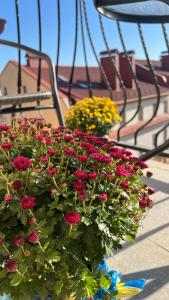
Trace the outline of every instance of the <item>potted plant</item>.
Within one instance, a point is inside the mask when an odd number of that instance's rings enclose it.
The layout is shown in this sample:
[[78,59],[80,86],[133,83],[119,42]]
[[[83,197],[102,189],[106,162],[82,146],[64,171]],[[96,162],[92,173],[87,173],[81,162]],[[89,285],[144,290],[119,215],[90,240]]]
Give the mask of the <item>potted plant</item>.
[[[143,174],[142,170],[148,166],[139,160],[129,151],[116,147],[114,141],[86,134],[78,130],[73,131],[63,127],[53,129],[41,119],[13,119],[11,126],[0,124],[0,200],[0,294],[5,293],[11,295],[12,299],[34,299],[34,295],[39,295],[40,299],[45,299],[48,295],[53,299],[66,299],[67,295],[73,294],[75,299],[91,298],[96,293],[100,279],[99,275],[98,264],[106,254],[113,250],[121,247],[122,239],[134,240],[138,229],[148,209],[153,205],[149,197],[154,191],[141,181]],[[106,274],[101,277],[106,280]]]
[[67,114],[66,119],[66,125],[71,129],[79,129],[84,132],[93,131],[96,135],[100,136],[104,136],[116,123],[122,120],[118,112],[117,104],[109,98],[101,97],[93,97],[91,98],[86,98],[78,102],[70,108]]

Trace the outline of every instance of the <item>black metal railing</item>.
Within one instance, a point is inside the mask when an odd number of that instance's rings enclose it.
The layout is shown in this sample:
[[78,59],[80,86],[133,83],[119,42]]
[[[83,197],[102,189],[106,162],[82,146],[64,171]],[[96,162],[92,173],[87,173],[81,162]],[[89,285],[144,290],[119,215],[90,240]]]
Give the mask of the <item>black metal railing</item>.
[[[160,136],[169,129],[169,120],[162,123],[164,124],[153,133],[153,141],[152,150],[144,145],[139,145],[139,138],[155,119],[158,113],[161,102],[161,93],[160,84],[153,68],[151,60],[144,37],[143,29],[141,23],[137,24],[138,34],[144,53],[146,62],[155,92],[154,96],[155,102],[154,111],[145,122],[140,123],[140,125],[133,133],[133,143],[123,142],[123,130],[129,127],[140,114],[144,104],[144,99],[141,86],[131,62],[121,24],[119,21],[109,21],[116,22],[118,34],[124,56],[128,64],[128,68],[136,89],[137,100],[133,114],[126,121],[125,119],[130,103],[130,98],[128,88],[127,89],[120,71],[117,67],[113,58],[110,45],[110,40],[113,40],[113,31],[111,36],[107,36],[105,28],[106,19],[97,12],[93,6],[92,8],[98,16],[98,23],[93,25],[90,22],[90,12],[88,8],[89,0],[75,0],[70,3],[74,10],[74,17],[70,16],[70,20],[66,20],[68,28],[70,21],[74,29],[72,37],[73,50],[69,54],[72,60],[69,70],[69,76],[66,87],[64,91],[65,95],[69,100],[74,99],[74,88],[76,84],[74,78],[76,70],[77,54],[79,47],[83,54],[87,91],[89,96],[95,95],[95,90],[93,86],[88,57],[88,53],[92,52],[94,58],[101,76],[104,80],[105,89],[107,89],[107,93],[113,99],[115,94],[105,70],[102,65],[99,57],[97,41],[93,36],[93,26],[97,26],[98,35],[101,35],[104,49],[99,49],[99,51],[104,50],[106,51],[111,63],[110,67],[119,81],[122,97],[122,101],[120,105],[120,114],[124,119],[117,131],[117,139],[120,146],[129,147],[145,154],[141,157],[144,161],[156,155],[160,155],[164,157],[169,157],[169,153],[165,152],[169,146],[169,141],[166,136],[161,145],[159,141]],[[23,4],[18,0],[14,0],[15,5],[16,25],[17,41],[13,42],[0,39],[0,45],[17,48],[18,54],[17,95],[8,95],[0,97],[0,102],[1,106],[0,111],[1,115],[8,114],[23,113],[29,111],[38,111],[42,114],[45,109],[55,109],[57,114],[60,125],[64,125],[64,119],[61,107],[61,102],[59,96],[59,81],[62,80],[59,73],[61,65],[61,56],[63,49],[62,47],[68,48],[68,44],[62,42],[63,37],[62,30],[64,19],[62,16],[62,7],[67,1],[56,0],[56,5],[55,22],[57,30],[57,34],[53,35],[52,47],[56,49],[56,57],[55,58],[43,53],[42,44],[42,39],[45,43],[45,37],[42,30],[42,8],[41,1],[37,0],[35,8],[33,13],[37,15],[38,45],[38,49],[32,48],[22,45],[21,34],[22,25],[20,15],[20,6]],[[22,51],[32,53],[37,56],[38,62],[36,84],[36,90],[29,94],[22,94]],[[41,91],[43,61],[47,61],[50,79],[51,91]],[[166,48],[169,55],[169,41],[166,24],[159,24],[162,28]],[[54,102],[50,105],[43,105],[42,101],[51,98]],[[55,67],[52,63],[52,60],[57,62]],[[168,104],[169,102],[169,87],[168,89]],[[37,104],[29,106],[32,102]],[[23,106],[27,102],[27,107]],[[114,48],[118,47],[115,43]]]

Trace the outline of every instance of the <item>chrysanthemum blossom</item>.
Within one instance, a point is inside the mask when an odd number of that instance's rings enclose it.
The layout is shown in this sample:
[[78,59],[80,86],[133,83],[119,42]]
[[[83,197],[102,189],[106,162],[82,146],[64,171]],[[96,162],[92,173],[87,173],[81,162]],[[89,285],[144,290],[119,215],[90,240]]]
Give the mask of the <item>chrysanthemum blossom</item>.
[[66,222],[67,223],[71,225],[75,225],[79,223],[80,221],[80,215],[76,212],[69,212],[65,215],[64,219]]
[[29,158],[22,156],[18,156],[20,157],[15,158],[12,163],[12,166],[19,171],[25,171],[30,168],[30,167],[32,163],[31,159],[27,159]]

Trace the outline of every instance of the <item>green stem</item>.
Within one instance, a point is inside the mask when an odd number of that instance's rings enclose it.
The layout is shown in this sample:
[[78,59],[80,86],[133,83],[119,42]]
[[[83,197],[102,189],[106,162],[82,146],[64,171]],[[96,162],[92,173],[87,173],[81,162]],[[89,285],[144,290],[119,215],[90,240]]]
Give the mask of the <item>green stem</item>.
[[10,257],[12,256],[7,247],[3,244],[3,247],[6,251]]

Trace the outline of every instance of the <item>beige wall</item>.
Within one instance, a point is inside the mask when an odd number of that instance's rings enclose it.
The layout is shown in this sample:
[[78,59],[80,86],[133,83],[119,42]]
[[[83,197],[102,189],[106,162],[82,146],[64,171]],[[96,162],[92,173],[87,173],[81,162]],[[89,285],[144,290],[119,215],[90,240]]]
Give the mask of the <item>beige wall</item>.
[[[4,93],[4,88],[6,88],[9,96],[16,95],[17,95],[17,78],[18,70],[16,65],[15,65],[11,62],[9,62],[1,74],[1,90],[3,95]],[[56,127],[58,125],[58,121],[56,113],[54,109],[47,110],[35,111],[29,112],[25,112],[24,111],[23,116],[28,117],[36,117],[43,116],[46,120],[48,122],[52,123],[52,125]],[[23,86],[26,86],[28,94],[34,92],[36,92],[36,87],[37,81],[29,75],[26,73],[22,71],[22,94],[24,93]],[[68,103],[67,105],[65,104],[66,100],[61,99],[61,106],[64,116],[68,108]],[[41,101],[41,105],[49,105],[53,103],[52,99],[47,99],[49,100]],[[32,103],[23,104],[22,107],[28,107],[33,106],[37,104],[36,102],[32,102]],[[10,122],[11,115],[7,114],[9,115],[4,115],[4,121]],[[42,91],[49,91],[50,89],[42,85],[41,88]],[[20,113],[15,115],[20,116]]]

